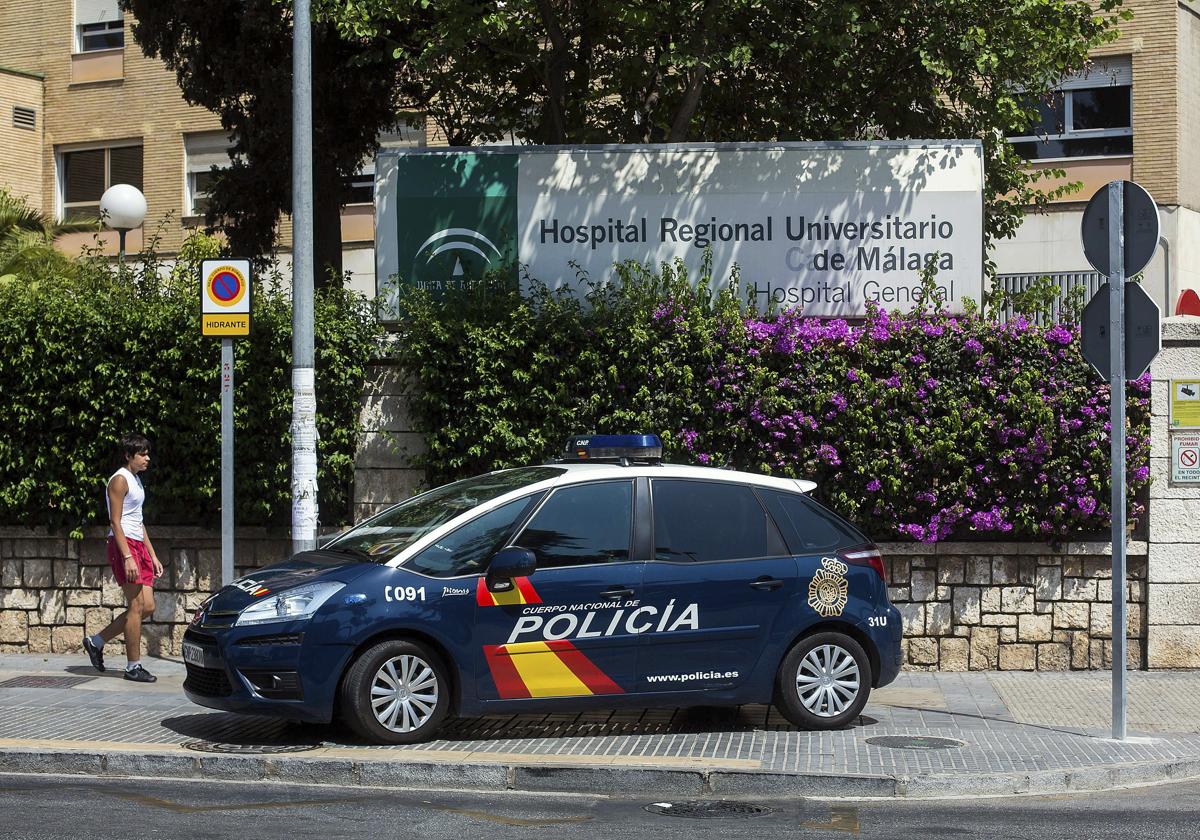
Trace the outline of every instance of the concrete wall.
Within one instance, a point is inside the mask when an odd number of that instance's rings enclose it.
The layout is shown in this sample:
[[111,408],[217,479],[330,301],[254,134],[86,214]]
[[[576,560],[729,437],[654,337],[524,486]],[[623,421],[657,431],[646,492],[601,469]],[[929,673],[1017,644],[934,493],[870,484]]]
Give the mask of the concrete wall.
[[1165,319],[1163,326],[1163,351],[1152,365],[1151,474],[1153,479],[1150,489],[1148,529],[1148,590],[1149,609],[1147,623],[1148,665],[1153,668],[1200,667],[1200,486],[1175,485],[1170,481],[1169,404],[1169,379],[1174,378],[1200,378],[1200,316]]

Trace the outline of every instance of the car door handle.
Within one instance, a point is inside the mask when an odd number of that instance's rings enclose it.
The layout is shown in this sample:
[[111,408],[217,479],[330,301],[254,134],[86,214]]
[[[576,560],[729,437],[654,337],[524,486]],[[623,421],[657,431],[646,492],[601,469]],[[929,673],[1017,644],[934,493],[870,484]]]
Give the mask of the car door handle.
[[603,591],[601,596],[607,599],[631,598],[634,594],[634,590],[629,588],[613,587]]
[[750,587],[760,590],[773,590],[782,587],[784,583],[782,580],[766,577],[762,577],[750,583]]

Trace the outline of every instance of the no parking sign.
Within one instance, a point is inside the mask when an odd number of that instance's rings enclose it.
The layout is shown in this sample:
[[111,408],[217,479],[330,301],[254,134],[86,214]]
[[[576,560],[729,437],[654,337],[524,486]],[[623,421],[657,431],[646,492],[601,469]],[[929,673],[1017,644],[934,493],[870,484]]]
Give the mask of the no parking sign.
[[251,270],[249,260],[204,260],[201,269],[202,334],[218,336],[244,336],[249,334],[251,294],[250,290]]

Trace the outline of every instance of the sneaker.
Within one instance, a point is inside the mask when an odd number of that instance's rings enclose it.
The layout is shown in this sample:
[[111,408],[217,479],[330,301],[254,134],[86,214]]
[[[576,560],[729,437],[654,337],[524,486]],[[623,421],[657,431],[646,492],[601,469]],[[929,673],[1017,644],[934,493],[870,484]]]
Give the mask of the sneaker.
[[103,654],[103,648],[96,645],[89,636],[85,636],[83,642],[83,646],[90,659],[92,665],[98,672],[105,672],[105,668]]
[[131,669],[126,669],[124,675],[124,679],[137,682],[148,683],[156,682],[156,677],[151,674],[143,667],[139,664]]

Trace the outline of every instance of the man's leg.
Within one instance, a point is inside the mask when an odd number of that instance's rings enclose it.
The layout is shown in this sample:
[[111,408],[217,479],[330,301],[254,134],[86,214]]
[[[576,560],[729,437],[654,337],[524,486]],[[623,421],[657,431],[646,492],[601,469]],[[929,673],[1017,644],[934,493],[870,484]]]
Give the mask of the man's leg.
[[122,586],[127,602],[127,609],[123,615],[125,620],[123,628],[127,660],[129,662],[136,662],[140,660],[141,626],[144,613],[143,607],[144,603],[142,593],[147,587],[141,584],[127,584]]
[[147,671],[140,663],[140,643],[141,623],[152,616],[154,609],[154,601],[151,585],[140,585],[136,594],[130,599],[127,614],[131,617],[136,616],[136,624],[127,620],[125,635],[127,650],[127,665],[124,678],[131,681],[148,683],[155,682],[156,678]]

